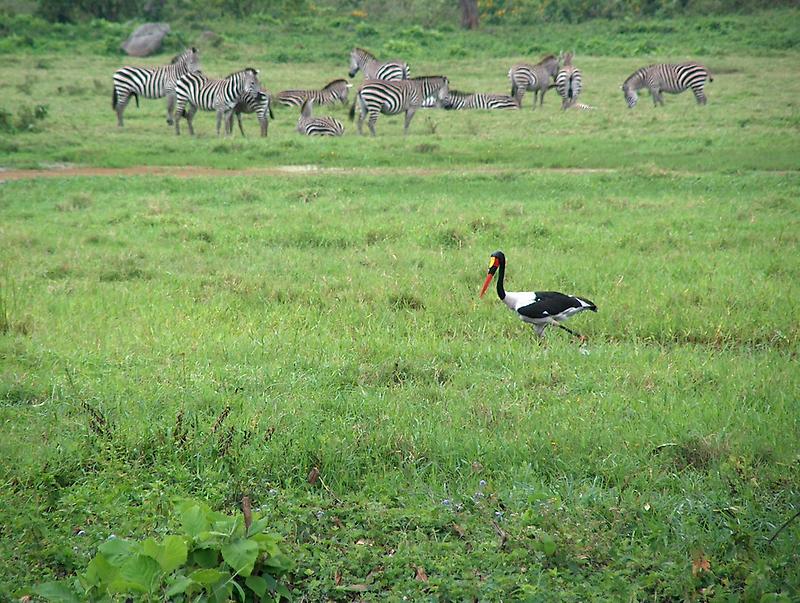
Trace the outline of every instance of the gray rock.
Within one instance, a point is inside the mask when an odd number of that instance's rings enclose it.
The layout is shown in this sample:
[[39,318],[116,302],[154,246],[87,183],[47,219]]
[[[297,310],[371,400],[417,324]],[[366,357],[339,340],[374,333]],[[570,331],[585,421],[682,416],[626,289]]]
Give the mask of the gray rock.
[[170,32],[170,26],[166,23],[146,23],[137,28],[121,46],[126,53],[131,56],[144,57],[156,52],[160,47],[164,37]]

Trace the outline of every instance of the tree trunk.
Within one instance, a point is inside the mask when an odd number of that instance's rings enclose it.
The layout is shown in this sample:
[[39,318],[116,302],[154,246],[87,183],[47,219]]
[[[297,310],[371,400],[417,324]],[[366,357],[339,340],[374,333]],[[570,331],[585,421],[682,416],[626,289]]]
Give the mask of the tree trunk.
[[477,0],[459,0],[462,13],[461,26],[466,29],[477,29],[479,25],[479,15],[478,11]]

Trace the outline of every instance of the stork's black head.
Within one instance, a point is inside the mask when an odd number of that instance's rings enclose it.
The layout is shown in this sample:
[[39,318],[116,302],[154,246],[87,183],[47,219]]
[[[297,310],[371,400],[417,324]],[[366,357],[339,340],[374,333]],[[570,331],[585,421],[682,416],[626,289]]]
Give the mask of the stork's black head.
[[482,297],[487,289],[494,275],[501,266],[504,266],[506,261],[505,256],[502,251],[495,251],[490,257],[488,272],[486,279],[483,285],[479,296]]
[[505,265],[506,259],[504,253],[501,251],[497,251],[490,255],[490,260],[488,274],[494,275],[499,267],[502,265]]

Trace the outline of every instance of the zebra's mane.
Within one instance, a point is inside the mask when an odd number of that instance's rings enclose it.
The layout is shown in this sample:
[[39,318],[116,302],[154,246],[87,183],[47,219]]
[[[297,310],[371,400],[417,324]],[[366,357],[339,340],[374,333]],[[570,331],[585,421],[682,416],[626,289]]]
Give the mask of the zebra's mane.
[[250,67],[248,67],[232,73],[231,73],[223,79],[228,79],[239,74],[245,73],[249,71],[253,72],[255,74],[259,73],[257,69]]
[[441,79],[448,80],[447,76],[441,75],[429,75],[425,76],[418,76],[410,78],[408,79],[412,81],[417,81],[429,79]]
[[197,48],[193,47],[188,49],[187,49],[176,55],[170,60],[170,64],[175,64],[183,59],[187,58],[190,53],[197,53]]
[[359,47],[354,47],[354,51],[362,54],[369,58],[376,59],[375,55],[363,48]]
[[450,89],[448,94],[449,96],[463,98],[471,96],[475,94],[474,92],[465,92],[457,90],[451,89]]
[[549,61],[556,60],[556,56],[552,54],[543,57],[537,64],[538,65],[542,65],[547,62]]
[[624,88],[629,82],[635,78],[643,76],[646,71],[650,67],[642,67],[633,72],[623,83]]
[[345,84],[345,86],[348,82],[344,79],[337,79],[330,82],[323,87],[322,90],[327,90],[335,86],[336,85]]

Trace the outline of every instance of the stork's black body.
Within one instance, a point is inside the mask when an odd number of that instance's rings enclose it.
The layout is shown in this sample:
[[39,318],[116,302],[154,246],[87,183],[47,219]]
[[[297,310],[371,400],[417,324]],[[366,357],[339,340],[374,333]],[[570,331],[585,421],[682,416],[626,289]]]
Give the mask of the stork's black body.
[[485,292],[493,276],[497,273],[497,294],[500,299],[525,322],[533,325],[538,335],[542,336],[547,326],[552,325],[561,328],[582,339],[583,337],[560,323],[574,315],[586,310],[597,312],[597,306],[590,300],[553,291],[531,292],[507,292],[504,288],[504,282],[506,259],[502,251],[492,253],[488,274],[480,296]]

